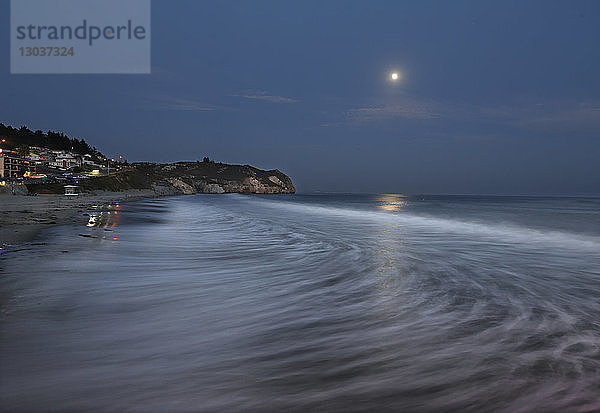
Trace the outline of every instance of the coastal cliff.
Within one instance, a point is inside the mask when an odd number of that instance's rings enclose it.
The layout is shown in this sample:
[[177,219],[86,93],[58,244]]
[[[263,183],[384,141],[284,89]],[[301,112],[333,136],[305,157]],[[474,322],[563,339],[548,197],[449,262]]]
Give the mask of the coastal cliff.
[[[248,165],[233,165],[207,161],[203,162],[179,162],[171,164],[145,163],[134,163],[124,170],[107,176],[94,177],[68,182],[79,186],[79,190],[84,193],[93,193],[97,191],[122,191],[134,189],[154,190],[159,195],[209,193],[213,194],[228,193],[267,194],[286,194],[295,193],[295,188],[290,178],[278,170],[265,171]],[[32,193],[64,193],[63,183],[27,184],[28,191]]]
[[[248,165],[232,165],[210,162],[180,162],[173,164],[144,164],[145,169],[150,168],[152,173],[163,178],[160,183],[167,183],[185,194],[202,193],[239,193],[272,194],[295,193],[295,188],[290,178],[278,170],[264,171]],[[143,167],[139,163],[136,167]]]

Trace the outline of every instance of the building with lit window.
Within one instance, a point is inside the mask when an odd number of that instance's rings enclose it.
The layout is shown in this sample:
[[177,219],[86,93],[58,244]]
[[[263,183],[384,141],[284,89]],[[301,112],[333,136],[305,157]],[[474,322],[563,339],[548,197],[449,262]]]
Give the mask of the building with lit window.
[[61,152],[56,155],[55,161],[49,161],[50,166],[62,169],[69,169],[76,166],[81,166],[81,158],[67,152]]
[[14,178],[23,176],[26,172],[35,173],[36,171],[35,165],[27,159],[23,158],[17,153],[13,151],[9,151],[4,149],[0,149],[0,178]]

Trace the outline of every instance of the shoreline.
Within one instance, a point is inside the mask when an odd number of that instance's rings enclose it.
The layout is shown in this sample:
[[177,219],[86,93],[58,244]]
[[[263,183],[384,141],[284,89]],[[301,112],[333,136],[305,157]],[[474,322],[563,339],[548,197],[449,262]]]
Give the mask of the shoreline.
[[171,196],[180,194],[162,194],[150,189],[146,190],[138,190],[133,189],[119,192],[105,192],[68,198],[63,195],[46,195],[32,196],[0,194],[0,251],[10,249],[19,245],[35,241],[43,230],[54,226],[81,223],[85,222],[82,215],[93,207],[104,206],[117,202],[126,202]]

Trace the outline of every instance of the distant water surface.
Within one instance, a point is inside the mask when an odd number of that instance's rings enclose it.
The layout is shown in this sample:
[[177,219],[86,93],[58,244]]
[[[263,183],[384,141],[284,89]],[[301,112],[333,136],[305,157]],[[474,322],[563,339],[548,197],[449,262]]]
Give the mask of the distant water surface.
[[276,196],[200,195],[143,201],[90,211],[88,227],[58,227],[48,234],[47,244],[0,256],[0,406],[2,410],[258,411],[285,410],[360,411],[600,411],[600,198],[584,198],[304,195]]

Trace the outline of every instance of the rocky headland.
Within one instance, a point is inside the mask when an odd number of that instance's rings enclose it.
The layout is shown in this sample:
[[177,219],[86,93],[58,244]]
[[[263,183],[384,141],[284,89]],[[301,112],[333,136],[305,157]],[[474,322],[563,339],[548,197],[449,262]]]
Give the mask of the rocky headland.
[[[135,163],[121,171],[110,175],[80,179],[70,183],[77,185],[80,192],[93,194],[99,191],[153,190],[158,195],[166,195],[208,193],[214,194],[227,193],[260,194],[288,194],[295,193],[295,188],[290,178],[278,170],[265,171],[248,165],[232,165],[208,161],[204,162],[179,162],[170,164],[148,163]],[[28,192],[36,194],[59,194],[64,193],[64,182],[60,183],[27,184]]]

